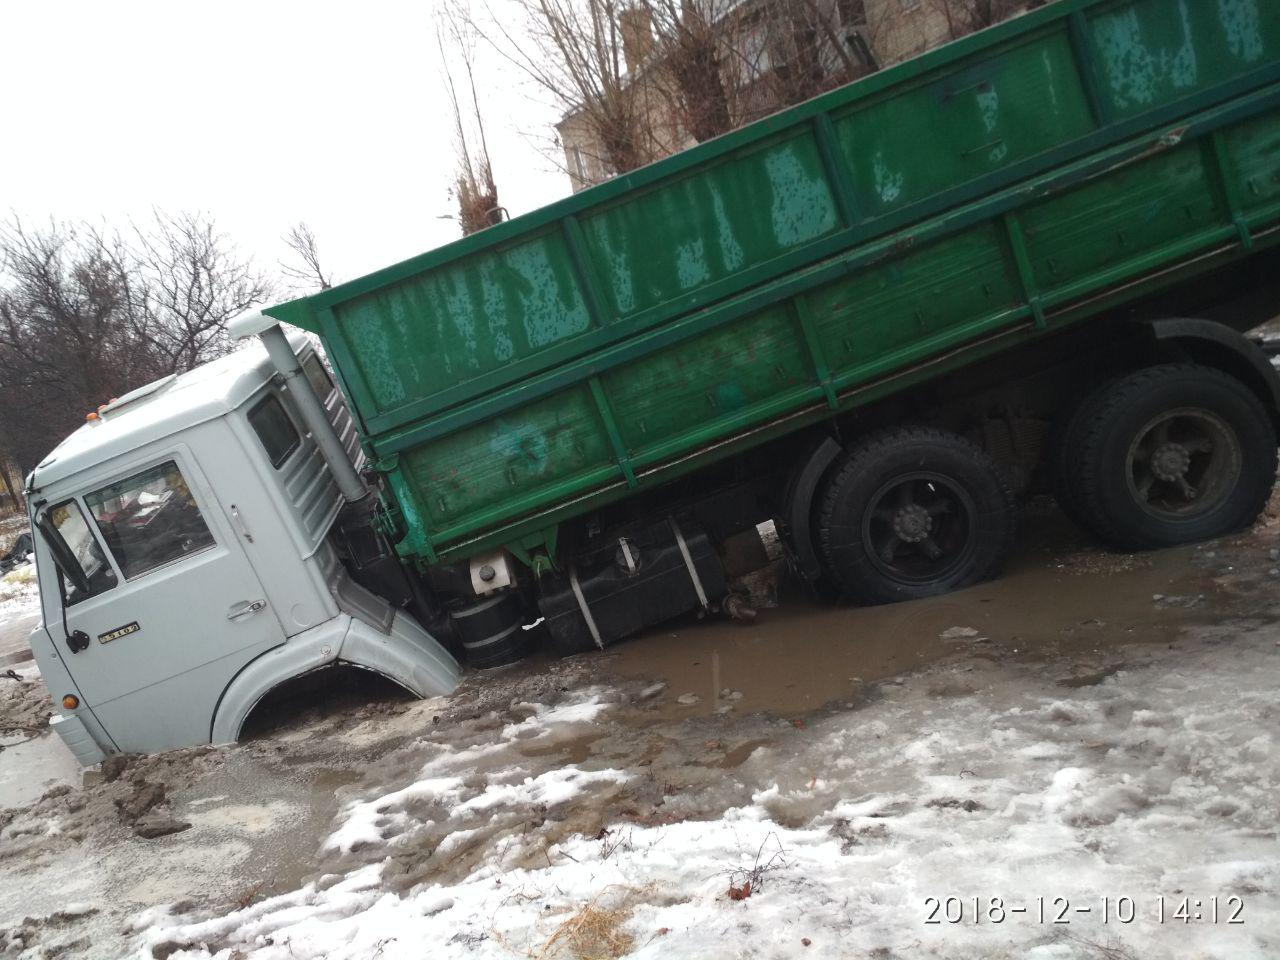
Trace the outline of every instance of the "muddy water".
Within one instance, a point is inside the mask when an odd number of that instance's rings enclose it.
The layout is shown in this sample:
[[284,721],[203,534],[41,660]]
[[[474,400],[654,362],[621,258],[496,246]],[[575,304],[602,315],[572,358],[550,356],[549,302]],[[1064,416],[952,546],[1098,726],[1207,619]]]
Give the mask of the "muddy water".
[[[740,625],[718,618],[661,628],[610,650],[608,670],[623,678],[663,678],[671,685],[659,714],[665,718],[710,713],[731,703],[735,711],[766,710],[785,715],[802,714],[835,700],[856,700],[868,685],[922,665],[961,655],[993,658],[1073,656],[1067,682],[1092,683],[1113,668],[1118,644],[1171,642],[1181,627],[1209,614],[1215,588],[1192,561],[1195,548],[1187,547],[1138,556],[1108,555],[1089,545],[1057,513],[1043,513],[1024,522],[1019,549],[1003,578],[938,598],[869,608],[823,606],[802,596],[787,597],[779,609],[764,611],[753,625]],[[945,639],[942,635],[955,626],[977,631],[975,636]],[[688,692],[700,696],[696,705],[681,706],[675,699]],[[728,699],[719,696],[725,689],[742,694]],[[1154,602],[1155,594],[1176,600]]]

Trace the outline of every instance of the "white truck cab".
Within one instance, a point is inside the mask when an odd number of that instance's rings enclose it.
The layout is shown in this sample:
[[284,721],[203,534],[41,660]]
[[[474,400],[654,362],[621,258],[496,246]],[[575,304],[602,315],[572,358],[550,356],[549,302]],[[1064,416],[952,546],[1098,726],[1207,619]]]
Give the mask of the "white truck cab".
[[[297,375],[290,380],[258,341],[185,374],[157,381],[102,407],[34,469],[27,482],[43,616],[30,644],[59,711],[50,722],[86,766],[120,751],[150,752],[178,746],[235,740],[254,705],[281,682],[339,661],[378,672],[420,697],[452,693],[460,672],[454,657],[407,611],[359,585],[350,577],[332,532],[346,504],[362,457],[349,413],[318,357],[300,333],[287,337]],[[329,420],[328,452],[307,425],[317,409]],[[330,464],[334,448],[350,458],[337,478]],[[311,390],[320,404],[290,391]]]

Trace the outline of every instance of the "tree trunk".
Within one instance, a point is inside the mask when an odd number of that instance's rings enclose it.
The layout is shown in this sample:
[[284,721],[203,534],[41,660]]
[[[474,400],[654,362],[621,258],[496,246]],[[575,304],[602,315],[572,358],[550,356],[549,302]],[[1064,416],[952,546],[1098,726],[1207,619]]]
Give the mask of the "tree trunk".
[[679,98],[683,106],[684,120],[690,134],[699,144],[728,132],[732,126],[728,98],[723,82],[721,68],[714,50],[708,45],[698,46],[692,45],[688,48],[676,51],[672,58],[672,68],[679,90]]
[[6,461],[0,461],[0,481],[2,481],[5,491],[12,506],[15,511],[19,511],[23,508],[14,488],[11,475],[12,465]]

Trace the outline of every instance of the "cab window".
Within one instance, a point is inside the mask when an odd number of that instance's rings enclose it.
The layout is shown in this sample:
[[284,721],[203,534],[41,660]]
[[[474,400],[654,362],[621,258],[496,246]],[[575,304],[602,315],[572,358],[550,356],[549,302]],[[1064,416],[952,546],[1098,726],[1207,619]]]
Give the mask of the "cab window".
[[248,419],[268,455],[273,468],[279,468],[300,445],[300,437],[277,397],[273,395],[269,395],[249,411]]
[[85,496],[84,500],[123,576],[130,579],[213,546],[214,539],[175,461],[168,461]]
[[[69,557],[65,551],[58,567],[58,575],[66,596],[67,604],[71,605],[110,589],[116,585],[117,579],[92,531],[78,503],[71,499],[48,510],[48,517],[58,536],[66,546]],[[64,575],[60,563],[77,562],[89,589],[84,590],[72,583]]]
[[302,364],[303,370],[314,391],[322,402],[327,400],[332,390],[332,382],[327,371],[317,355],[313,353],[307,356]]

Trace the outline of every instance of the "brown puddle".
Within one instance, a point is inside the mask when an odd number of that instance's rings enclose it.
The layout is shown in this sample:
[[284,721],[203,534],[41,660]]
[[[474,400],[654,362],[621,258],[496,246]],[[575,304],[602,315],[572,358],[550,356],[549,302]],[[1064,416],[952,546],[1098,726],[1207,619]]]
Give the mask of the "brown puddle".
[[603,731],[556,742],[550,746],[540,747],[520,747],[518,752],[522,755],[530,758],[563,755],[563,762],[567,764],[578,764],[583,762],[592,754],[592,745],[606,735]]
[[770,745],[773,741],[765,739],[757,739],[748,741],[730,750],[718,761],[717,765],[722,768],[729,769],[736,768],[746,761],[755,750],[761,747]]
[[[661,628],[611,649],[607,671],[625,678],[665,679],[670,686],[656,713],[663,718],[704,715],[731,701],[736,712],[766,710],[787,716],[812,711],[835,699],[856,699],[866,685],[959,654],[992,658],[1074,656],[1085,661],[1113,659],[1119,644],[1171,642],[1183,627],[1210,613],[1217,588],[1192,564],[1193,546],[1134,556],[1104,553],[1087,543],[1057,513],[1032,517],[1025,521],[1019,551],[999,580],[937,598],[877,607],[826,607],[800,595],[787,598],[779,609],[763,611],[754,625],[739,625],[718,617]],[[977,638],[943,640],[939,635],[953,627],[974,628]],[[1183,606],[1153,602],[1156,594],[1172,598],[1204,596],[1204,601]],[[700,702],[687,707],[676,703],[677,696],[696,693]],[[726,689],[741,692],[742,698],[726,702],[717,695]],[[1094,670],[1105,671],[1109,665],[1094,662]],[[1081,683],[1097,682],[1090,674]]]

